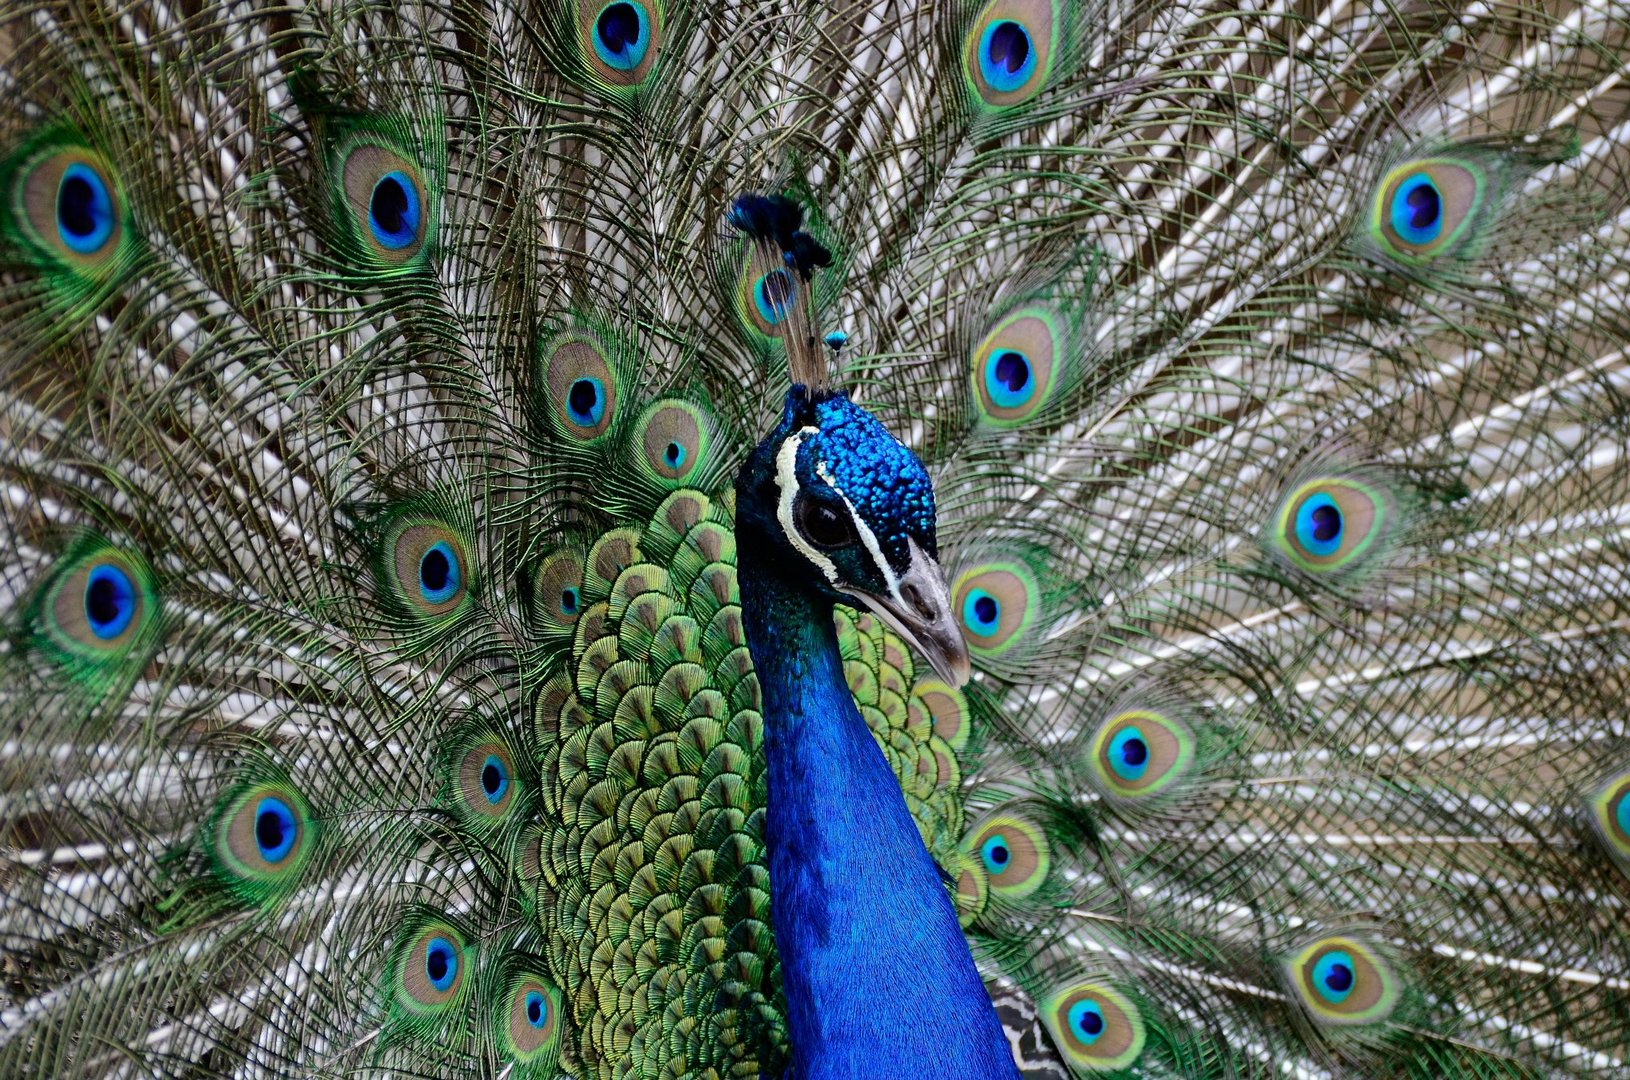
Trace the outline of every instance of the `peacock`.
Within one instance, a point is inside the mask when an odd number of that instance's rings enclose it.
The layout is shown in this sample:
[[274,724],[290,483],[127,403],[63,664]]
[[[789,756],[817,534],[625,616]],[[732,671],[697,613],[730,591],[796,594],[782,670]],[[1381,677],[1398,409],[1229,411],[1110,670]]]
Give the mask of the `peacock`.
[[1630,5],[1624,0],[825,0],[8,0],[0,17],[0,1067],[3,1077],[498,1077],[510,1080],[995,1080],[1630,1077]]

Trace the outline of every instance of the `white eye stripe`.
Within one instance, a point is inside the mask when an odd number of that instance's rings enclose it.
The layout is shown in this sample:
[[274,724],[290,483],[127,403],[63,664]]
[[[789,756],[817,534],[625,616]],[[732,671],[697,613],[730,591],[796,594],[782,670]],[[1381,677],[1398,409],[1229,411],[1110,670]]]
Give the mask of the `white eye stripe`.
[[794,524],[793,508],[798,489],[796,470],[797,454],[804,441],[818,432],[817,428],[808,425],[787,438],[777,452],[776,480],[778,489],[777,514],[783,533],[798,551],[823,571],[828,582],[836,588],[840,582],[836,566],[830,559],[806,542]]
[[899,600],[898,589],[898,579],[887,560],[874,533],[856,511],[855,507],[842,490],[835,482],[823,463],[817,463],[816,472],[842,499],[849,513],[852,522],[887,585],[888,593],[891,599]]

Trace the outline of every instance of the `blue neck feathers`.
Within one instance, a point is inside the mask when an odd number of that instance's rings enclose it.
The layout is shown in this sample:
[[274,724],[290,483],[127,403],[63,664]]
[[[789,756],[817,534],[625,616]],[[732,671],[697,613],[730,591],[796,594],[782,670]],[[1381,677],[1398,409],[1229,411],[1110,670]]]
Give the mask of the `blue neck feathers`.
[[896,779],[848,691],[832,619],[832,602],[783,577],[784,567],[747,544],[738,552],[745,631],[763,696],[768,772],[767,836],[774,926],[787,1005],[796,1080],[901,1080],[905,1078],[988,1079],[1017,1076],[1004,1034],[977,972],[940,872],[924,846]]

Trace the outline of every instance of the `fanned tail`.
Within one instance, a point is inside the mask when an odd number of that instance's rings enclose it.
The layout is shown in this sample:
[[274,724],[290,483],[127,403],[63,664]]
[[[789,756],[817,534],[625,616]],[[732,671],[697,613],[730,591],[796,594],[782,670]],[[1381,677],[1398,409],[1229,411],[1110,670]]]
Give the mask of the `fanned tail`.
[[[1630,683],[1629,102],[1623,76],[1630,16],[1622,4],[1123,6],[1048,1],[712,6],[692,3],[121,6],[62,0],[0,15],[0,617],[0,742],[0,1072],[19,1075],[780,1075],[788,1060],[762,848],[762,718],[737,606],[731,478],[790,378],[826,367],[934,469],[952,598],[977,674],[962,692],[941,682],[871,615],[839,613],[848,679],[942,868],[1027,1076],[1610,1076],[1624,1073],[1630,960]],[[728,227],[733,198],[786,192],[830,264],[811,277]]]

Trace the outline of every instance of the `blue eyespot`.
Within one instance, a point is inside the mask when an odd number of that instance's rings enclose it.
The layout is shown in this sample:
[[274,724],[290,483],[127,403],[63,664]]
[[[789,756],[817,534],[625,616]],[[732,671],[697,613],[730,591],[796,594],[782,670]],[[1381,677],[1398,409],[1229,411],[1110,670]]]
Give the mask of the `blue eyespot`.
[[572,382],[567,394],[567,415],[571,422],[581,427],[592,428],[599,424],[605,412],[607,398],[604,383],[598,378],[583,376]]
[[579,590],[575,587],[566,587],[561,591],[559,609],[561,614],[568,617],[576,616],[579,612],[581,607],[581,598]]
[[1621,833],[1630,836],[1630,795],[1619,799],[1615,815],[1617,826]]
[[437,991],[444,992],[450,989],[456,977],[458,968],[458,957],[452,943],[445,938],[439,936],[431,939],[426,947],[425,958],[425,972],[430,983]]
[[1149,747],[1141,731],[1136,726],[1128,726],[1123,728],[1111,739],[1108,756],[1111,767],[1123,780],[1134,781],[1141,779],[1147,770],[1149,762]]
[[683,465],[688,456],[684,447],[676,442],[668,442],[664,452],[663,459],[670,468],[677,469]]
[[1105,1023],[1101,1007],[1092,999],[1084,999],[1073,1003],[1068,1012],[1068,1021],[1071,1032],[1083,1043],[1089,1045],[1097,1040],[1105,1031]]
[[1001,607],[999,601],[989,592],[978,588],[969,590],[963,602],[963,623],[972,632],[983,637],[994,636],[1000,628]]
[[417,188],[411,178],[403,171],[397,170],[386,173],[375,183],[369,203],[369,225],[375,239],[385,248],[395,250],[406,248],[417,241],[420,227],[421,209]]
[[795,290],[793,279],[786,271],[777,269],[760,276],[754,287],[754,300],[760,316],[767,324],[776,325],[783,321],[790,310]]
[[525,1014],[528,1022],[533,1028],[542,1029],[547,1019],[547,1005],[543,995],[535,989],[527,993],[525,997]]
[[1341,511],[1335,500],[1328,494],[1319,492],[1306,499],[1297,510],[1295,525],[1297,542],[1309,552],[1317,556],[1327,556],[1336,552],[1341,546],[1343,523]]
[[648,17],[642,5],[628,2],[615,2],[603,8],[596,20],[592,39],[597,55],[608,67],[621,71],[630,71],[638,67],[645,58],[650,42],[650,27]]
[[1037,385],[1030,360],[1022,353],[1014,350],[1000,350],[992,354],[985,362],[985,385],[987,394],[992,404],[1000,408],[1016,408],[1027,404],[1035,394]]
[[461,583],[461,574],[457,557],[450,544],[445,541],[438,541],[426,550],[421,558],[419,567],[420,587],[424,599],[431,604],[445,603],[457,593]]
[[297,839],[298,827],[293,811],[283,800],[270,796],[265,796],[259,802],[256,809],[254,833],[260,856],[268,863],[278,863],[288,856]]
[[999,833],[989,837],[981,846],[980,853],[988,874],[999,875],[1006,870],[1012,858],[1012,854],[1004,835]]
[[1036,67],[1036,54],[1029,32],[1019,23],[1008,20],[996,20],[987,25],[981,37],[978,50],[981,75],[993,90],[1002,93],[1011,92],[1023,86],[1030,78]]
[[134,585],[126,572],[115,565],[104,564],[93,568],[87,579],[84,597],[84,609],[92,632],[98,639],[107,640],[116,638],[126,631],[134,618],[136,609],[136,594]]
[[483,764],[481,772],[481,785],[483,793],[488,802],[493,805],[499,804],[507,793],[510,783],[507,770],[501,760],[495,755],[488,755]]
[[1441,193],[1431,177],[1423,171],[1406,178],[1395,190],[1390,207],[1390,219],[1394,231],[1406,242],[1415,245],[1424,245],[1435,241],[1442,232],[1444,221]]
[[85,255],[94,254],[105,244],[113,232],[114,218],[111,195],[106,183],[98,173],[88,165],[76,162],[65,168],[58,185],[56,211],[59,235],[64,243],[74,252]]
[[1315,965],[1313,975],[1314,988],[1324,999],[1333,1004],[1339,1004],[1351,994],[1355,983],[1353,958],[1345,951],[1333,950],[1320,958]]

